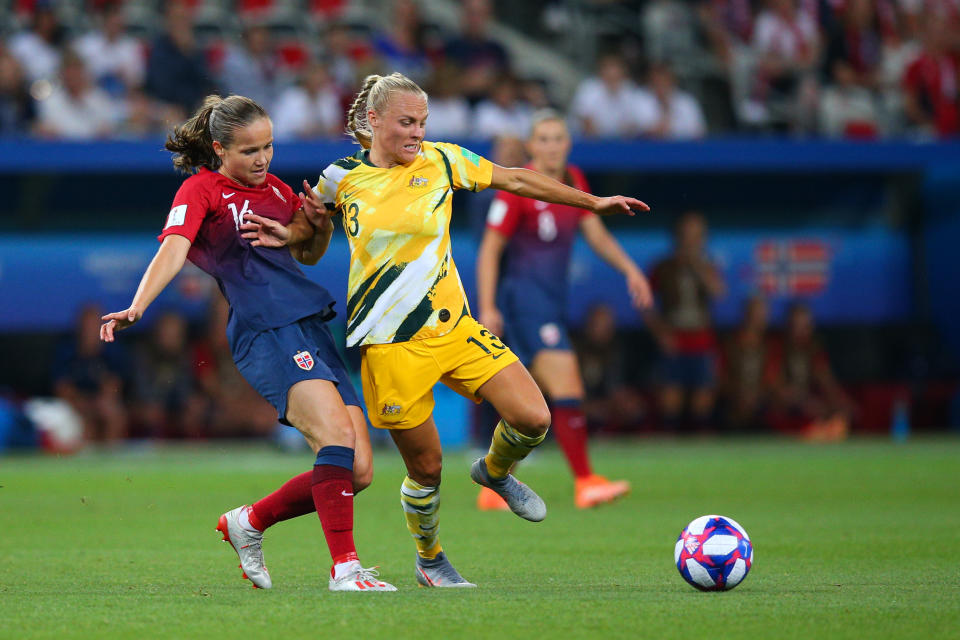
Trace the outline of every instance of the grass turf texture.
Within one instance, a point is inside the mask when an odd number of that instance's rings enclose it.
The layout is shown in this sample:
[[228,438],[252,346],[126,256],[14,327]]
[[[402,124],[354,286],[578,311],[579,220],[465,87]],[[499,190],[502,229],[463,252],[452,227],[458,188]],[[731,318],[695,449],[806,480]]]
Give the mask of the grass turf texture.
[[[413,574],[414,545],[405,528],[398,495],[403,472],[394,450],[377,451],[375,484],[357,498],[357,541],[363,563],[381,565],[382,578],[399,586],[398,594],[331,594],[326,588],[329,559],[316,515],[280,524],[267,533],[264,552],[276,587],[270,591],[253,590],[240,576],[235,555],[214,530],[220,512],[257,498],[310,464],[310,455],[290,456],[263,449],[215,447],[87,455],[70,459],[0,458],[0,638],[127,637],[131,638],[298,637],[567,638],[778,637],[783,638],[952,637],[960,624],[960,565],[956,556],[960,525],[960,440],[939,440],[898,446],[871,441],[824,447],[772,442],[644,442],[594,447],[598,471],[633,482],[634,493],[618,503],[586,512],[573,509],[571,480],[556,448],[541,450],[520,474],[546,499],[550,513],[542,524],[527,523],[508,513],[478,513],[474,508],[476,489],[467,476],[471,455],[454,451],[447,456],[441,508],[441,539],[454,565],[480,588],[466,591],[417,589]],[[728,593],[699,593],[682,581],[673,564],[673,546],[680,529],[694,517],[712,512],[732,516],[748,530],[756,547],[753,571],[739,587]]]

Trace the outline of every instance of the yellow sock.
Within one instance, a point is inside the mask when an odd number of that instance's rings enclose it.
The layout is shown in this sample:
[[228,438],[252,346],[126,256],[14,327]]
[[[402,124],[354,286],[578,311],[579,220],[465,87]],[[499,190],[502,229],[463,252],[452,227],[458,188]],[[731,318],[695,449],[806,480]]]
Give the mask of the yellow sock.
[[485,458],[488,473],[494,478],[505,478],[513,464],[523,459],[546,438],[546,433],[536,437],[531,437],[523,435],[505,422],[501,420],[495,429],[489,451]]
[[426,559],[433,559],[442,549],[438,539],[439,487],[425,487],[413,480],[409,476],[404,479],[401,488],[401,503],[407,523],[408,529],[413,536],[420,556]]

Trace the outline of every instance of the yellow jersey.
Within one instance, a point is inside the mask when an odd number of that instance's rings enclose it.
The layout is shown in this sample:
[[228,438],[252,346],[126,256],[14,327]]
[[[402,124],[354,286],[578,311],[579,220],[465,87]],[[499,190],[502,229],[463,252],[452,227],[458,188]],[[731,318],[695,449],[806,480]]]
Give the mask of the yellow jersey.
[[466,296],[451,254],[449,227],[452,210],[452,194],[455,189],[481,190],[491,185],[493,164],[467,149],[449,143],[424,142],[416,159],[408,165],[383,168],[371,165],[367,149],[337,161],[324,169],[314,190],[326,204],[341,213],[350,249],[347,315],[347,346],[393,343],[445,335],[454,328],[461,317],[469,313]]

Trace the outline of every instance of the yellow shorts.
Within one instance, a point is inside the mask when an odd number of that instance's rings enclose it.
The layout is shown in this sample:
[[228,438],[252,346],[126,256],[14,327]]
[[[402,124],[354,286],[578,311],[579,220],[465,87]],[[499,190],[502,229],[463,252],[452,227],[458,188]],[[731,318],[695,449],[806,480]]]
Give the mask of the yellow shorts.
[[450,333],[437,337],[405,342],[365,346],[362,351],[361,368],[363,392],[369,418],[374,427],[388,429],[408,429],[418,426],[428,419],[434,408],[433,388],[440,380],[453,390],[478,403],[482,401],[477,395],[478,389],[494,375],[519,358],[488,330],[470,316],[464,316]]

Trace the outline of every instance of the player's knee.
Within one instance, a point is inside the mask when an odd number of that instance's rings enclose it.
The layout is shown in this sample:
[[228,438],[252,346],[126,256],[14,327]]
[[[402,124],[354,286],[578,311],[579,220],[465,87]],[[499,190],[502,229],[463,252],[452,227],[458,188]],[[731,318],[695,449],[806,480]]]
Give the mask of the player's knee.
[[372,483],[373,475],[373,466],[372,455],[368,450],[366,454],[355,450],[353,484],[355,494],[360,492]]
[[532,437],[538,437],[544,433],[549,429],[551,422],[551,415],[548,407],[544,402],[539,405],[531,406],[526,408],[514,420],[509,422],[510,425],[525,435]]
[[365,468],[354,468],[353,487],[354,493],[357,494],[372,484],[373,474],[372,466]]
[[304,421],[296,425],[313,449],[318,452],[323,446],[340,446],[354,449],[355,441],[355,434],[350,421],[333,421],[327,424],[311,421]]
[[408,473],[413,480],[423,486],[430,487],[439,486],[441,481],[442,463],[442,456],[438,453],[431,452],[419,457],[408,466]]

